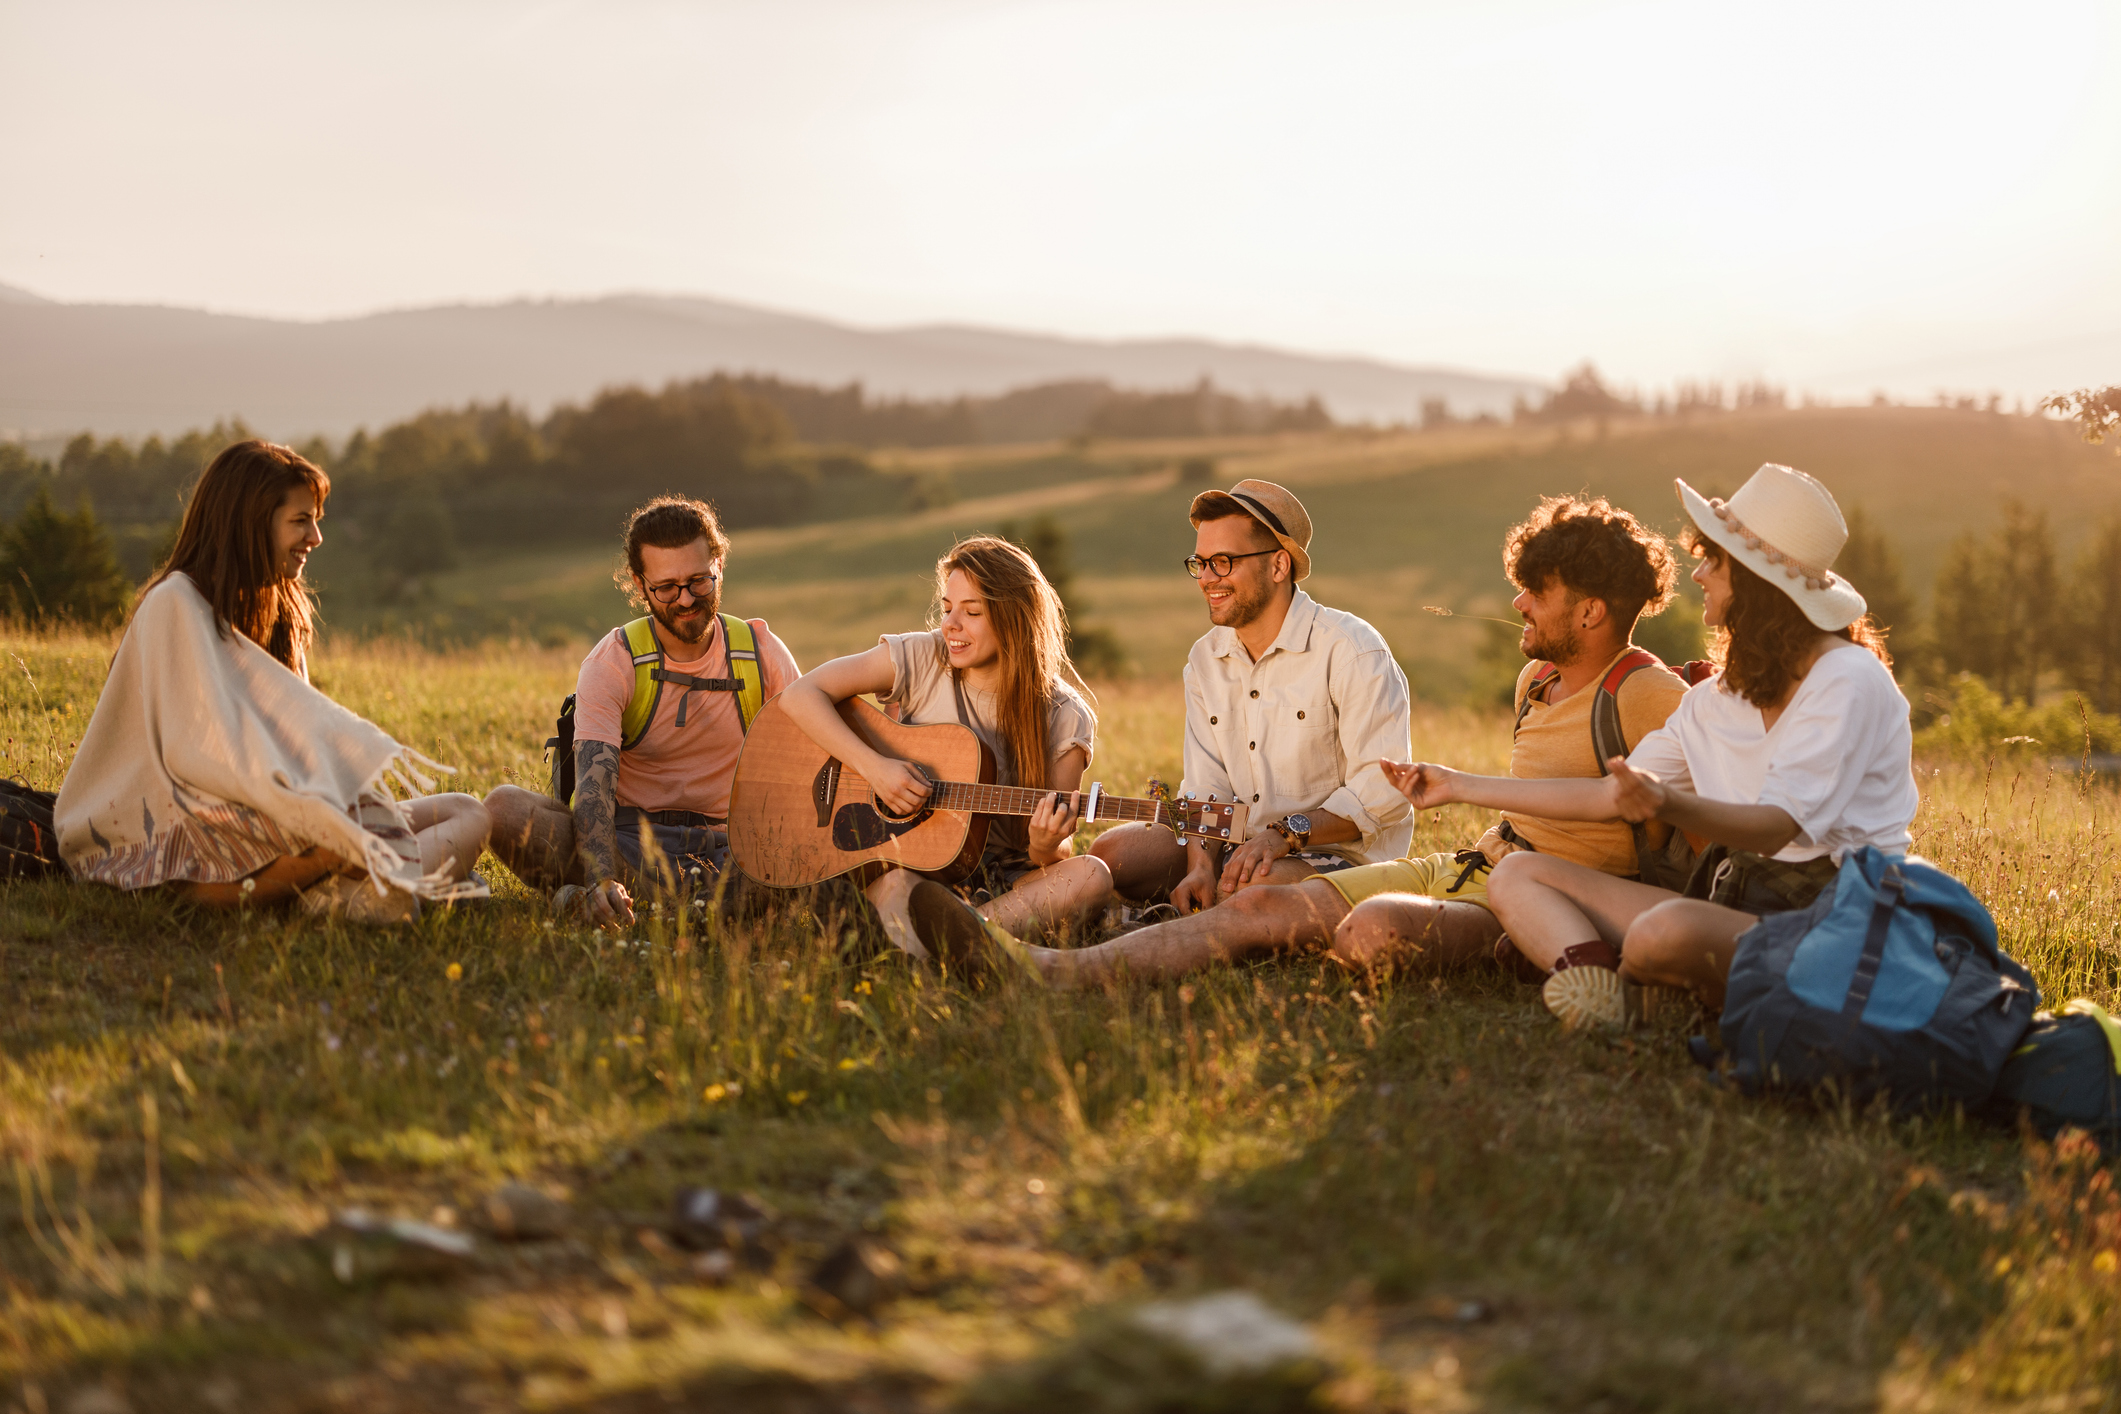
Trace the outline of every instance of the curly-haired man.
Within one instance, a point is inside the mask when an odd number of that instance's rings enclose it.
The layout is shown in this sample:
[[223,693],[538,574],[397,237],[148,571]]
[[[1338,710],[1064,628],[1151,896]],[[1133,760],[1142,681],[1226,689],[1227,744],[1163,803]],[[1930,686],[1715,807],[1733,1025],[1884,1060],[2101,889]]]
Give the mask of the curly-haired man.
[[[1624,877],[1637,874],[1639,843],[1625,822],[1550,821],[1505,813],[1470,849],[1348,868],[1297,882],[1244,889],[1213,910],[1133,932],[1095,947],[1068,951],[1027,950],[1051,983],[1093,986],[1123,974],[1148,981],[1175,977],[1212,963],[1328,946],[1344,962],[1363,967],[1406,965],[1441,971],[1494,955],[1502,932],[1485,901],[1486,876],[1496,861],[1517,850],[1537,850]],[[1595,777],[1603,773],[1591,716],[1601,694],[1608,695],[1628,744],[1661,726],[1687,690],[1683,680],[1630,642],[1638,618],[1661,611],[1671,599],[1677,572],[1666,539],[1603,499],[1552,497],[1505,536],[1504,568],[1520,591],[1512,604],[1525,622],[1519,646],[1529,661],[1518,678],[1510,770],[1520,778]]]

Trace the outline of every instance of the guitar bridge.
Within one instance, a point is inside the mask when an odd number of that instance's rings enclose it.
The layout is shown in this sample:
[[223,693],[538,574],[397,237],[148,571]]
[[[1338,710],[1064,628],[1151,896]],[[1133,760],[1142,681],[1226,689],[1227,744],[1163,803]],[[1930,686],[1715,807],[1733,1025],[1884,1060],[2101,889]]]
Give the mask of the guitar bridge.
[[817,826],[824,829],[832,824],[832,805],[837,793],[842,767],[841,762],[836,758],[828,758],[824,765],[820,768],[813,782],[813,796]]

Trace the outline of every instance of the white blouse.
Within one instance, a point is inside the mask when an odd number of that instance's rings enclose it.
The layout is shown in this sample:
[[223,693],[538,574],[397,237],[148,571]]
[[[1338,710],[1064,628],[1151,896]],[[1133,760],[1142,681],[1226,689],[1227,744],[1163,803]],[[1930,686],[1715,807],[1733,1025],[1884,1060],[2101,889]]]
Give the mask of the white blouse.
[[1715,801],[1780,806],[1798,824],[1798,836],[1774,857],[1796,863],[1830,855],[1837,863],[1849,850],[1869,845],[1891,853],[1905,853],[1911,842],[1910,826],[1920,800],[1912,771],[1909,706],[1887,668],[1868,649],[1852,644],[1827,650],[1812,666],[1772,730],[1765,729],[1762,711],[1713,678],[1691,688],[1663,727],[1645,737],[1629,757],[1629,765]]

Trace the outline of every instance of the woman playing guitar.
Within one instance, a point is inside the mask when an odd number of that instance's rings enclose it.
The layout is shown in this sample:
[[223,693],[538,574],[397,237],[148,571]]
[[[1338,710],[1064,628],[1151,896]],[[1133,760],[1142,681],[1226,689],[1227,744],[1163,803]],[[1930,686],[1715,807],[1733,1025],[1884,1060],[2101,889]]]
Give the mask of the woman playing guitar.
[[865,888],[894,943],[917,956],[962,960],[983,947],[981,917],[1012,934],[1080,921],[1102,910],[1111,895],[1111,874],[1097,858],[1071,856],[1077,809],[1064,793],[1076,792],[1094,750],[1095,720],[1089,692],[1068,658],[1060,599],[1028,552],[1005,540],[982,536],[963,541],[937,562],[936,628],[923,632],[883,635],[875,648],[824,663],[789,686],[779,700],[787,715],[818,745],[864,777],[884,807],[902,818],[921,809],[931,785],[919,768],[873,750],[839,715],[838,703],[872,692],[893,716],[909,725],[956,722],[969,727],[993,753],[1003,784],[1043,785],[1055,792],[1029,817],[995,817],[979,867],[960,887],[977,908],[976,914],[941,885],[889,867]]

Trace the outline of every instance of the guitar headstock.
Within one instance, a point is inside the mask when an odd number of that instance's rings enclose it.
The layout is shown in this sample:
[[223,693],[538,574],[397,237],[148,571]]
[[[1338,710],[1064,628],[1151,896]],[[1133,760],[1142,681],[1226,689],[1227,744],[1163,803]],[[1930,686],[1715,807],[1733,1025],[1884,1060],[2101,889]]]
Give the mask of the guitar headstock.
[[1206,842],[1236,844],[1246,840],[1249,805],[1238,801],[1197,800],[1189,798],[1165,800],[1164,809],[1170,813],[1166,822],[1180,839],[1198,838]]

